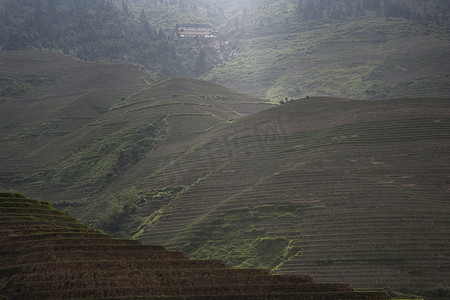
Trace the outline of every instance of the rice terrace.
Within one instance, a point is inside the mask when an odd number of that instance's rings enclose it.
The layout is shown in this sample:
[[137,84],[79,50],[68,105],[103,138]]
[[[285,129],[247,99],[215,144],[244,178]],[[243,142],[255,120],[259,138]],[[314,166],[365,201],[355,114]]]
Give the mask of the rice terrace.
[[450,12],[449,1],[352,0],[257,0],[98,0],[0,0],[0,299],[450,299]]

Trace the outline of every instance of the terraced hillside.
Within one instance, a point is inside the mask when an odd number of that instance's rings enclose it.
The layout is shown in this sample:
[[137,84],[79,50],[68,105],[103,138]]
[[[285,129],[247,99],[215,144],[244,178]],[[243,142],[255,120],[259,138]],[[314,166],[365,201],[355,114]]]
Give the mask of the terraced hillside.
[[45,200],[96,228],[101,228],[117,237],[134,237],[144,243],[163,245],[173,251],[182,251],[193,259],[219,259],[236,268],[264,268],[279,274],[306,273],[326,282],[345,281],[357,288],[421,289],[448,288],[450,274],[446,267],[449,263],[450,209],[448,204],[449,184],[450,102],[446,99],[402,99],[375,102],[313,97],[275,107],[260,99],[232,91],[212,83],[197,80],[173,79],[151,82],[152,77],[137,66],[79,62],[62,55],[48,52],[0,52],[0,101],[2,117],[0,121],[0,185],[30,194],[34,198]]
[[279,274],[307,273],[322,281],[335,281],[343,278],[357,288],[426,288],[447,287],[450,277],[448,266],[450,262],[450,215],[449,196],[450,102],[446,99],[405,99],[374,102],[325,98],[310,98],[296,101],[246,117],[213,132],[166,168],[146,178],[148,190],[157,190],[169,186],[183,186],[184,190],[151,215],[136,236],[145,243],[160,243],[171,249],[181,249],[192,258],[224,259],[234,267],[266,267]]
[[113,239],[109,236],[93,230],[64,213],[54,210],[49,203],[28,199],[19,194],[0,193],[0,299],[35,299],[100,298],[129,299],[136,296],[146,299],[182,298],[189,299],[288,299],[389,299],[388,295],[382,292],[356,292],[346,283],[317,283],[309,275],[295,275],[275,276],[262,269],[248,269],[232,270],[223,261],[203,260],[189,260],[183,253],[168,251],[162,246],[143,245],[135,240]]
[[49,162],[53,163],[67,154],[55,153],[55,149],[35,158],[26,159],[36,154],[42,148],[79,130],[101,118],[112,106],[123,98],[146,86],[153,81],[153,76],[134,65],[120,64],[97,64],[78,61],[62,54],[42,51],[2,51],[0,55],[0,105],[1,109],[0,132],[0,140],[2,150],[0,156],[0,162],[3,168],[0,180],[3,185],[8,185],[11,180],[16,182],[24,180],[29,183],[37,180],[21,178],[20,172],[24,170],[31,170],[42,175],[42,166]]
[[[111,206],[111,194],[116,194],[157,167],[150,165],[150,170],[145,161],[154,159],[153,150],[166,148],[165,153],[175,155],[179,152],[187,150],[193,142],[207,132],[230,121],[271,106],[266,101],[232,91],[215,84],[197,80],[181,79],[170,79],[154,82],[153,76],[138,66],[126,64],[97,64],[78,61],[57,53],[38,51],[5,51],[0,53],[0,104],[2,116],[0,120],[0,162],[3,168],[0,172],[0,184],[21,190],[36,198],[69,203],[76,208],[80,205],[85,211],[76,213],[79,218],[91,210],[79,200],[110,188],[93,204],[103,208],[100,215],[104,214],[106,207]],[[85,217],[94,223],[99,214]],[[169,161],[157,161],[162,164]],[[63,208],[68,206],[60,203]]]

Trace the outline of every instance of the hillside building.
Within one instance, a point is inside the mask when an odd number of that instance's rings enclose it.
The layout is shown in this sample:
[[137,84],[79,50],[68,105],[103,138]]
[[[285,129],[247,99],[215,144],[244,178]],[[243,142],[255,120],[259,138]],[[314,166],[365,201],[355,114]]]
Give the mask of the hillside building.
[[186,24],[176,24],[176,29],[175,36],[178,38],[208,38],[215,37],[213,34],[212,28],[210,25],[206,24],[190,24],[184,23]]

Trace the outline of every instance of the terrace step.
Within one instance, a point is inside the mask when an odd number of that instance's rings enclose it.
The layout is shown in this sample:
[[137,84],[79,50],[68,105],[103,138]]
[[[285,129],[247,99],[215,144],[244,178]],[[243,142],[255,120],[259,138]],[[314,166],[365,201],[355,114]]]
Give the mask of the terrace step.
[[[79,298],[101,298],[105,297],[114,298],[122,297],[159,296],[207,295],[246,295],[278,293],[306,293],[355,292],[347,284],[337,283],[322,283],[291,285],[237,285],[185,286],[181,287],[173,286],[163,287],[165,286],[129,287],[112,287],[108,289],[101,288],[97,289],[79,285],[78,289],[70,289],[70,282],[65,289],[63,281],[62,286],[58,283],[56,287],[59,288],[46,291],[34,291],[31,293],[26,290],[22,291],[22,287],[16,287],[20,290],[9,290],[7,286],[5,290],[19,298],[26,299],[33,297],[33,299],[56,299]],[[92,285],[96,285],[95,281]]]
[[136,259],[134,260],[107,260],[63,261],[57,261],[18,264],[0,268],[0,277],[10,277],[16,274],[51,274],[67,270],[67,272],[80,273],[78,272],[93,273],[108,270],[116,271],[121,270],[141,270],[152,269],[157,270],[164,269],[171,270],[200,269],[205,270],[230,268],[223,260],[189,260],[185,259],[177,260],[142,260]]
[[274,277],[278,280],[295,281],[302,283],[313,282],[312,278],[308,275],[296,276],[285,275],[275,276],[271,276],[267,270],[263,269],[246,269],[214,268],[206,268],[200,265],[196,268],[191,265],[189,269],[170,269],[166,268],[156,269],[143,268],[139,269],[127,268],[121,268],[112,273],[116,266],[110,265],[111,268],[102,268],[89,271],[83,270],[66,271],[62,272],[42,273],[19,274],[11,277],[9,282],[34,281],[56,281],[97,279],[118,278],[132,278],[163,277],[163,276],[176,277],[174,275],[185,278],[194,277],[192,276],[208,278],[215,276],[239,276],[237,277],[249,276],[265,278],[270,278]]
[[[30,220],[23,220],[23,218],[18,218],[20,219],[15,220],[4,215],[4,218],[0,222],[0,227],[4,229],[12,228],[17,230],[19,228],[26,229],[24,228],[31,229],[48,229],[55,228],[56,224],[49,224],[48,221]],[[70,225],[72,226],[69,228],[82,228],[86,230],[86,226],[84,226],[76,222],[70,221],[71,222],[59,223],[59,227],[63,224],[67,226]],[[19,220],[21,224],[16,224]]]
[[[10,250],[0,250],[0,255],[5,257],[10,256],[17,256],[26,255],[32,253],[46,252],[50,253],[59,252],[81,252],[104,251],[112,252],[113,251],[135,251],[139,253],[146,251],[152,252],[156,251],[165,252],[170,252],[162,246],[156,245],[145,245],[134,243],[125,243],[111,239],[111,240],[104,239],[110,243],[102,243],[102,240],[96,243],[80,244],[75,244],[73,245],[69,243],[63,244],[58,244],[43,242],[40,244],[34,246],[14,249]],[[64,241],[70,242],[70,240],[66,240]]]
[[94,238],[102,241],[112,239],[111,236],[94,231],[90,232],[86,230],[80,231],[73,231],[70,229],[56,229],[52,231],[38,233],[34,234],[29,234],[26,232],[20,236],[18,233],[15,235],[1,236],[0,238],[5,244],[10,243],[22,243],[27,242],[31,243],[61,239],[72,239],[70,238],[87,239]]
[[[278,300],[336,300],[340,299],[357,300],[380,300],[391,299],[386,293],[382,292],[313,292],[291,293],[271,293],[237,294],[231,294],[221,293],[217,294],[187,295],[179,295],[175,296],[171,295],[152,296],[148,296],[148,293],[138,291],[144,296],[140,296],[135,293],[129,294],[135,290],[101,291],[89,291],[79,290],[66,294],[69,298],[94,298],[99,299],[103,298],[114,299],[126,299],[135,298],[148,300],[171,299],[183,299],[187,300],[208,299],[215,299],[220,300],[224,299],[257,300],[264,300],[269,299]],[[50,290],[49,292],[33,293],[34,299],[61,299],[59,297],[64,294],[52,294]],[[25,296],[28,294],[24,293],[20,296]],[[124,294],[126,296],[119,296]]]
[[139,250],[111,250],[113,249],[102,251],[100,248],[96,250],[94,249],[90,251],[50,251],[40,251],[40,252],[22,255],[15,257],[2,257],[0,261],[2,265],[12,265],[50,261],[79,261],[104,260],[134,260],[138,259],[143,260],[147,259],[150,260],[164,260],[187,259],[186,255],[181,252],[157,251]]
[[[138,288],[142,288],[151,286],[160,287],[183,287],[206,286],[256,286],[260,285],[264,286],[268,285],[277,286],[295,286],[299,288],[310,290],[316,288],[320,290],[326,289],[335,290],[351,290],[347,284],[330,284],[306,282],[304,277],[287,276],[255,275],[249,272],[231,272],[236,270],[226,270],[229,272],[219,272],[222,270],[206,271],[199,270],[195,272],[188,270],[181,270],[181,272],[163,272],[165,271],[141,273],[146,276],[141,276],[127,277],[117,276],[106,278],[96,276],[91,278],[75,279],[67,279],[57,280],[54,275],[46,278],[39,278],[39,276],[33,276],[33,280],[29,277],[12,278],[4,288],[5,291],[10,291],[15,293],[30,290],[36,291],[77,289],[81,287],[88,289],[96,289],[127,288],[131,286]],[[26,279],[18,281],[16,279]]]
[[[105,245],[120,246],[127,245],[142,245],[139,241],[135,240],[120,239],[102,238],[104,239],[93,237],[81,237],[77,238],[77,235],[72,236],[71,238],[59,239],[37,240],[33,241],[14,241],[10,242],[8,239],[0,238],[0,241],[3,245],[0,251],[0,253],[5,251],[12,250],[17,254],[22,249],[33,249],[33,247],[51,247],[69,245],[77,246],[100,245]],[[157,246],[162,248],[162,246]]]

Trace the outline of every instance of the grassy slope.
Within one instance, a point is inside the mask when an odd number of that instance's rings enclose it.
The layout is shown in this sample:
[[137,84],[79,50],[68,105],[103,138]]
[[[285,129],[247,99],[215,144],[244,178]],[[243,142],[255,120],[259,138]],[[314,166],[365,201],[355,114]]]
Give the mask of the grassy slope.
[[136,236],[143,241],[160,243],[173,248],[181,249],[194,258],[223,258],[236,267],[265,267],[282,274],[288,273],[307,272],[322,280],[335,281],[340,277],[360,288],[430,288],[447,284],[450,273],[444,267],[448,262],[449,209],[446,200],[448,196],[448,162],[450,108],[448,100],[410,99],[372,102],[314,98],[310,101],[302,100],[258,113],[209,134],[205,140],[174,163],[172,172],[150,176],[147,181],[153,189],[183,185],[185,189],[152,214]]

